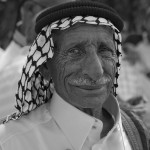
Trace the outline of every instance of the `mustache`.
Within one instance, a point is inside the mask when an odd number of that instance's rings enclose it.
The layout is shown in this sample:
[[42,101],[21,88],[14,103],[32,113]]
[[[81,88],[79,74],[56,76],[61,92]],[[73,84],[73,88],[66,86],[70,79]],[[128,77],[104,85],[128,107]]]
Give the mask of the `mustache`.
[[68,82],[70,83],[77,86],[95,86],[107,84],[109,82],[110,82],[111,79],[108,77],[103,77],[99,79],[95,81],[95,80],[84,78],[72,79]]

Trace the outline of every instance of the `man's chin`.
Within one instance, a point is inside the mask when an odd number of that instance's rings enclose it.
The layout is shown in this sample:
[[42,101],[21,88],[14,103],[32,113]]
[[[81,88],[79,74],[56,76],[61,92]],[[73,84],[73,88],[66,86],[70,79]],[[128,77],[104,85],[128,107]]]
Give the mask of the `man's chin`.
[[102,104],[105,100],[106,99],[108,94],[106,89],[107,88],[103,87],[99,89],[83,89],[78,87],[74,87],[74,89],[73,87],[70,93],[71,94],[70,96],[73,101],[78,103],[84,108],[93,108],[99,106],[97,105],[102,105]]
[[77,96],[73,96],[72,101],[73,101],[72,104],[73,106],[81,108],[96,108],[100,106],[102,106],[102,105],[105,101],[106,97],[105,95],[97,96],[91,96],[83,95],[85,96],[81,95],[75,95]]

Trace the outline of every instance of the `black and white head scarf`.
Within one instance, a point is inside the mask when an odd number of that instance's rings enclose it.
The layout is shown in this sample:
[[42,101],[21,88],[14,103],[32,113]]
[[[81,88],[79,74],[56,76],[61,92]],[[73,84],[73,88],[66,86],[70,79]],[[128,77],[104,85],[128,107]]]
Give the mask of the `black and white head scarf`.
[[114,32],[114,37],[116,52],[118,57],[116,65],[117,68],[115,80],[114,82],[113,93],[116,97],[117,79],[119,75],[121,54],[121,35],[119,31],[110,21],[103,18],[91,16],[85,16],[87,17],[80,16],[76,16],[72,18],[69,17],[62,19],[56,21],[51,24],[44,27],[38,35],[37,37],[31,46],[29,51],[29,55],[27,57],[27,61],[23,68],[21,78],[18,83],[18,88],[16,96],[16,106],[15,106],[17,110],[14,114],[7,116],[5,120],[2,122],[4,123],[8,122],[10,120],[16,120],[20,118],[22,116],[29,113],[36,108],[50,100],[50,99],[52,95],[52,80],[50,81],[45,80],[41,74],[39,70],[39,67],[43,64],[49,59],[53,57],[54,53],[54,45],[51,33],[53,29],[54,30],[64,30],[71,27],[72,26],[77,23],[89,24],[98,25],[103,25],[110,26]]

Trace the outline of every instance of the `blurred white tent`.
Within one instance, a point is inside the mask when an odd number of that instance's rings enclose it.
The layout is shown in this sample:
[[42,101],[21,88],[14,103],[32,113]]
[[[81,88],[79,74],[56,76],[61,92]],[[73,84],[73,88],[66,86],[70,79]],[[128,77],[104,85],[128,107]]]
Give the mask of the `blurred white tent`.
[[3,49],[0,48],[0,59],[3,54],[4,53]]
[[26,54],[28,51],[29,47],[26,47],[22,48],[15,43],[16,42],[11,42],[11,43],[7,49],[2,55],[0,61],[0,118],[4,117],[15,111],[15,106],[14,108],[15,102],[15,95],[17,88],[18,80],[19,80],[21,75],[21,71],[26,59]]

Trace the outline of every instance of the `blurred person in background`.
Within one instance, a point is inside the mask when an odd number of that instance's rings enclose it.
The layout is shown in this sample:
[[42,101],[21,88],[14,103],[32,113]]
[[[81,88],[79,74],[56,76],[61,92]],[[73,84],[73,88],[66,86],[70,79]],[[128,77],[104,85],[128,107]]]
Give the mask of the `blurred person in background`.
[[137,70],[137,66],[141,63],[139,54],[138,54],[137,50],[136,50],[139,45],[142,41],[143,40],[142,35],[134,34],[130,35],[129,35],[124,42],[123,49],[123,55],[121,68],[121,72],[119,78],[119,88],[117,89],[119,97],[125,101],[129,100],[131,98],[141,96],[141,92],[138,80],[139,70]]
[[[144,42],[140,44],[139,48],[137,49],[141,56],[141,59],[143,63],[145,70],[144,70],[148,78],[150,78],[150,6],[149,8],[146,12],[145,18],[144,29],[145,27],[143,34],[144,38]],[[142,48],[142,52],[141,50]]]
[[[14,95],[15,95],[18,83],[18,79],[20,78],[23,65],[25,63],[27,54],[29,50],[29,46],[33,41],[35,34],[34,30],[32,30],[34,27],[34,18],[38,12],[42,10],[43,8],[44,7],[34,1],[27,1],[21,6],[20,11],[21,15],[20,13],[21,18],[20,19],[17,23],[13,36],[12,40],[3,53],[3,54],[0,59],[0,109],[0,118],[1,118],[15,111],[14,104],[15,106],[15,99]],[[28,36],[28,31],[30,31],[30,33]]]
[[146,104],[146,112],[144,116],[143,117],[144,122],[145,122],[149,129],[150,129],[150,6],[149,9],[147,9],[145,17],[145,21],[144,28],[145,28],[144,33],[143,35],[144,39],[142,43],[140,43],[139,48],[138,46],[137,50],[141,57],[141,61],[143,65],[143,67],[142,72],[144,76],[143,81],[142,87],[144,92],[148,99],[147,103]]
[[131,105],[136,113],[141,116],[141,117],[149,128],[150,124],[150,121],[145,119],[147,116],[150,120],[149,114],[150,110],[149,102],[150,104],[150,81],[146,74],[148,70],[147,66],[145,65],[145,61],[143,61],[143,52],[144,53],[148,55],[144,46],[145,44],[145,40],[142,35],[138,34],[133,34],[128,36],[124,42],[123,51],[123,56],[121,70],[118,83],[119,85],[118,90],[117,88],[118,96],[124,101],[125,101]]

